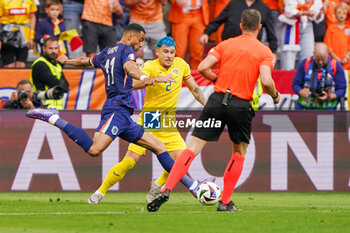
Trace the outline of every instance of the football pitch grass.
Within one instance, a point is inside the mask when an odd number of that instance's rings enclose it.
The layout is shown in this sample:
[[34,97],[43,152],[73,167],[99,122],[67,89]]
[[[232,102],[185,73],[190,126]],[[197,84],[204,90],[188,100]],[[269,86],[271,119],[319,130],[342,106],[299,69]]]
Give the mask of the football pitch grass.
[[14,192],[12,193],[0,193],[0,233],[22,232],[33,233],[110,232],[150,232],[155,233],[160,232],[164,233],[171,232],[188,233],[197,232],[247,232],[251,233],[260,232],[339,232],[343,233],[350,232],[350,193],[235,193],[233,197],[237,207],[244,210],[238,213],[216,212],[216,206],[203,206],[188,193],[172,193],[169,201],[162,206],[157,213],[147,213],[145,201],[146,193],[108,193],[99,205],[90,205],[86,202],[91,193],[28,193]]

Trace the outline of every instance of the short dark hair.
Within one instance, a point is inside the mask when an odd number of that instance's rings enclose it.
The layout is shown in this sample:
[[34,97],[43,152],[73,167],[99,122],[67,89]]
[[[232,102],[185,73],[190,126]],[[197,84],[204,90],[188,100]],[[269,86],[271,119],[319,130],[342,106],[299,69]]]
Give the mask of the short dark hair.
[[140,25],[136,23],[132,23],[130,24],[125,28],[124,33],[126,32],[130,32],[130,31],[138,33],[143,32],[146,34],[146,32],[144,28]]
[[17,90],[19,87],[19,86],[27,84],[30,84],[32,87],[32,83],[28,80],[22,80],[18,82],[16,88]]
[[48,0],[46,3],[46,8],[48,8],[53,5],[58,5],[59,6],[60,5],[60,1],[58,0]]
[[241,15],[241,22],[243,29],[250,31],[254,31],[258,28],[261,23],[261,16],[260,12],[254,9],[247,9],[243,11]]
[[56,41],[56,42],[59,40],[53,37],[44,35],[43,46],[47,46],[45,45],[50,41]]

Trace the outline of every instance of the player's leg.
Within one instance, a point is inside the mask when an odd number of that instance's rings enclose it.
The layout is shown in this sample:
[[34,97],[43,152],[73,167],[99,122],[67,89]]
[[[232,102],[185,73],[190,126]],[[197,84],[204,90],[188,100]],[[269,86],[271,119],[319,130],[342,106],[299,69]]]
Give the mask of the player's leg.
[[[165,169],[162,174],[159,177],[152,180],[150,190],[148,194],[146,199],[148,204],[149,203],[151,202],[155,199],[160,195],[161,188],[166,182],[169,175],[169,173]],[[193,180],[193,179],[189,177],[192,183],[188,183],[184,184],[195,198],[197,198],[197,191],[201,183],[209,181],[214,182],[215,182],[215,177],[210,177],[206,179],[202,180]],[[170,156],[171,156],[175,161],[180,154],[181,154],[183,150],[178,150],[174,151],[169,151]],[[188,185],[190,186],[186,186],[186,184]]]
[[[162,174],[157,178],[152,179],[151,184],[151,186],[146,198],[147,203],[149,203],[151,202],[159,196],[160,194],[161,187],[164,185],[168,177],[169,173],[165,169]],[[168,151],[171,157],[172,157],[175,161],[179,153],[181,153],[181,151]]]
[[109,189],[124,178],[125,174],[135,166],[139,159],[142,156],[132,151],[128,150],[123,160],[118,163],[113,167],[111,168],[106,177],[102,185],[98,189],[102,194],[106,194]]
[[94,193],[89,197],[88,202],[90,204],[99,204],[99,203],[110,188],[123,179],[126,173],[134,167],[142,155],[130,150],[128,150],[125,156],[122,161],[121,161],[111,168],[107,175],[102,184],[95,193]]
[[[162,174],[157,178],[155,180],[156,185],[160,187],[164,185],[165,184],[169,174],[170,173],[165,170],[164,170]],[[170,155],[175,161],[177,158],[183,150],[179,150],[171,151],[167,148]]]
[[198,120],[203,122],[209,119],[216,119],[221,122],[220,127],[206,128],[203,127],[201,128],[196,127],[193,132],[187,149],[182,152],[175,162],[174,166],[170,173],[165,185],[161,191],[162,195],[146,206],[150,212],[154,212],[158,210],[161,205],[168,200],[170,191],[173,189],[176,184],[187,172],[193,160],[197,154],[201,151],[208,141],[217,141],[223,130],[225,126],[224,113],[222,106],[223,93],[213,93],[209,98],[206,105],[202,111],[200,116]]
[[210,119],[216,119],[222,122],[219,128],[215,128],[196,127],[193,132],[189,143],[187,149],[182,152],[176,161],[174,167],[171,172],[166,183],[162,191],[168,189],[171,191],[175,185],[182,176],[187,173],[188,170],[191,163],[197,154],[201,151],[208,141],[217,141],[223,130],[225,125],[223,108],[221,107],[222,105],[223,93],[213,93],[209,98],[207,103],[202,111],[198,120],[204,122]]
[[92,140],[88,134],[82,129],[70,123],[59,117],[57,109],[36,109],[30,110],[25,115],[30,118],[39,119],[48,122],[53,125],[57,127],[67,134],[73,141],[83,148],[85,152],[94,157],[99,156],[108,146],[113,140],[110,136],[102,133],[95,133],[94,140]]
[[202,149],[206,145],[206,141],[196,137],[192,136],[189,144],[187,149],[183,151],[175,161],[174,165],[169,174],[167,181],[165,185],[161,191],[161,195],[157,198],[152,201],[153,202],[148,203],[147,208],[149,212],[156,212],[164,202],[165,203],[169,198],[169,195],[174,187],[180,180],[184,178],[192,162],[195,157]]
[[102,199],[109,189],[117,183],[122,180],[125,175],[127,171],[131,170],[136,164],[142,155],[145,154],[146,150],[145,148],[139,146],[132,143],[130,143],[126,154],[122,161],[121,161],[111,168],[107,175],[102,184],[94,194],[92,194],[88,200],[88,203],[93,204],[98,204]]
[[[155,154],[157,155],[157,158],[160,163],[165,170],[169,172],[172,168],[174,163],[174,159],[170,156],[169,152],[166,150],[166,146],[157,138],[148,132],[144,132],[143,136],[135,143],[140,146],[141,146],[150,150]],[[191,187],[192,183],[193,185],[193,181],[190,177],[186,176],[185,175],[181,181],[186,187]]]
[[233,153],[224,173],[224,186],[221,199],[218,206],[217,210],[220,211],[241,211],[236,208],[234,203],[231,200],[231,196],[242,172],[243,168],[244,158],[249,144],[244,142],[238,143],[240,144],[234,144],[236,143],[232,142],[233,149]]
[[207,141],[206,141],[194,136],[192,136],[189,143],[188,148],[183,151],[182,152],[175,161],[174,165],[169,175],[166,183],[162,190],[163,192],[167,189],[171,191],[178,182],[183,177],[187,174],[189,168],[193,160],[196,156],[203,148],[206,145]]
[[[174,132],[152,132],[153,135],[162,141],[165,145],[171,157],[175,160],[179,156],[182,151],[186,149],[186,145],[183,139],[178,131]],[[165,183],[167,179],[169,174],[168,172],[164,170],[162,174],[157,178],[152,180],[150,190],[147,196],[147,203],[149,203],[159,196],[161,188]],[[196,188],[200,182],[192,180],[191,186],[186,187],[190,190],[194,197],[196,197]]]
[[221,199],[218,206],[217,211],[238,211],[235,206],[235,205],[231,200],[231,196],[243,169],[244,157],[245,156],[250,139],[252,118],[254,117],[254,111],[251,106],[248,100],[244,100],[232,97],[230,101],[225,115],[227,123],[229,135],[232,142],[233,153],[224,173],[224,186]]

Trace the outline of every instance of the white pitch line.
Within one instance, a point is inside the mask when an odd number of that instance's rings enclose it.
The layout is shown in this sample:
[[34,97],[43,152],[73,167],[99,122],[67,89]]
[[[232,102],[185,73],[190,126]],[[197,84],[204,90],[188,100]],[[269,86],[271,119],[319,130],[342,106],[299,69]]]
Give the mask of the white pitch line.
[[[0,216],[7,216],[32,215],[114,215],[135,214],[150,214],[147,212],[128,212],[122,211],[124,212],[40,212],[18,213],[0,213]],[[323,213],[340,213],[346,212],[350,213],[350,210],[299,210],[301,211],[295,210],[288,210],[276,211],[262,210],[260,211],[245,211],[239,212],[239,214],[244,213],[308,213],[312,212]],[[203,211],[196,211],[176,212],[160,211],[159,214],[194,214],[198,213],[203,214],[201,213],[210,214],[216,214],[219,213],[215,211],[211,212]],[[228,213],[226,212],[220,212],[223,213]]]

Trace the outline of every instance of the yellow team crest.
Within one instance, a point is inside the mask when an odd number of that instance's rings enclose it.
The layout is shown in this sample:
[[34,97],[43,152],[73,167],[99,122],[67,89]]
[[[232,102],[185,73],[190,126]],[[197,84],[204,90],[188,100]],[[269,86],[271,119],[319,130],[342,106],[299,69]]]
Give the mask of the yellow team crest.
[[179,69],[177,68],[175,68],[171,70],[176,76],[179,75]]

